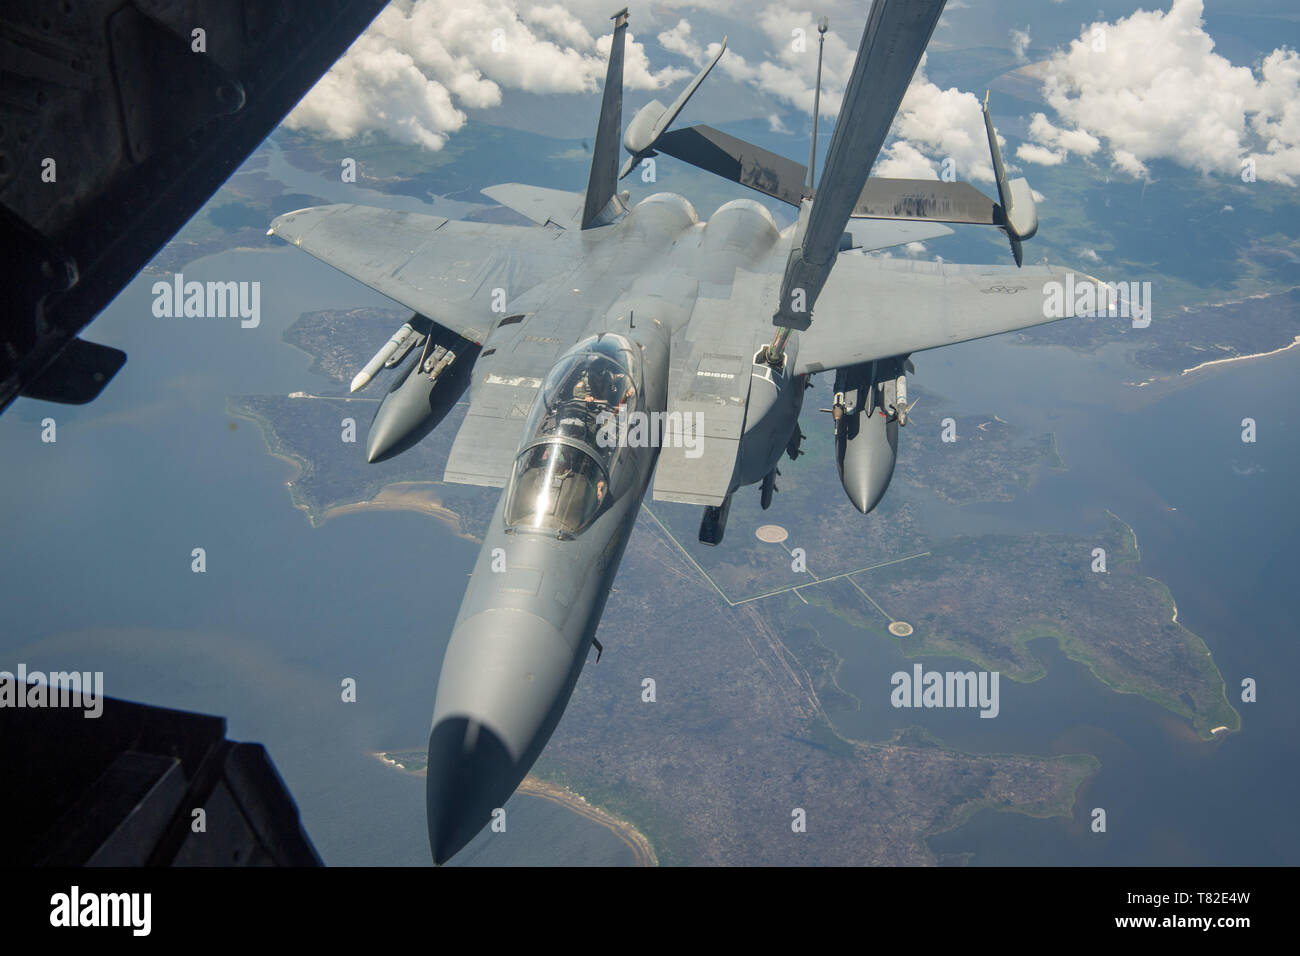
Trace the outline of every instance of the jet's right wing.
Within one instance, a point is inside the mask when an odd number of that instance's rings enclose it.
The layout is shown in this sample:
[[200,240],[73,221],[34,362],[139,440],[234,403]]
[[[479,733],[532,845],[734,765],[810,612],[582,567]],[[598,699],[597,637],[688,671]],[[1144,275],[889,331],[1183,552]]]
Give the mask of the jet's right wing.
[[508,303],[571,267],[576,253],[572,241],[563,230],[450,220],[441,217],[354,205],[329,205],[290,212],[274,220],[269,231],[382,294],[474,342],[482,343],[496,320],[500,319],[500,302]]
[[[931,262],[841,255],[821,292],[811,327],[800,334],[794,374],[817,372],[910,353],[1056,321],[1066,315],[1047,314],[1051,282],[1070,288],[1067,276],[1073,274],[1073,287],[1092,282],[1102,296],[1107,288],[1089,275],[1054,266],[1007,267],[988,265],[956,265]],[[1108,303],[1098,301],[1098,311],[1103,311]]]

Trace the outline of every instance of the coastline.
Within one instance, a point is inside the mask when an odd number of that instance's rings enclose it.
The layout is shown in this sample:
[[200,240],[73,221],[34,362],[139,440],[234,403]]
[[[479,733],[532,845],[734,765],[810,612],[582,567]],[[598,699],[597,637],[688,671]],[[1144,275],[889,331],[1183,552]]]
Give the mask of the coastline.
[[306,514],[312,527],[318,528],[335,516],[369,510],[401,511],[406,510],[424,514],[442,522],[452,533],[466,540],[481,543],[479,539],[461,530],[459,514],[443,505],[435,490],[439,483],[431,481],[397,481],[384,486],[370,499],[331,505],[318,514],[310,505],[299,498],[296,481],[307,469],[309,463],[296,455],[274,447],[272,440],[274,431],[270,423],[251,409],[239,408],[238,403],[241,396],[232,395],[227,397],[226,410],[231,416],[251,422],[257,426],[268,454],[293,466],[294,472],[286,482],[290,495],[292,506]]
[[638,866],[658,866],[659,862],[651,843],[632,823],[617,817],[605,810],[592,804],[583,796],[557,784],[542,780],[530,774],[521,783],[517,792],[546,799],[609,829],[632,850],[636,857]]
[[1271,350],[1243,355],[1238,355],[1206,361],[1192,367],[1184,369],[1175,376],[1171,373],[1157,374],[1140,382],[1126,382],[1120,383],[1130,387],[1142,388],[1160,382],[1173,381],[1211,367],[1273,356],[1286,352],[1300,345],[1300,335],[1296,335],[1291,343]]
[[313,527],[320,527],[332,518],[346,514],[372,510],[394,511],[407,510],[425,514],[443,523],[451,532],[464,539],[479,543],[479,539],[461,531],[459,513],[445,507],[434,490],[437,486],[437,482],[421,481],[400,481],[384,486],[372,499],[331,506],[318,519],[312,518]]
[[[1226,681],[1204,639],[1179,622],[1177,606],[1169,587],[1157,578],[1138,572],[1138,576],[1155,588],[1158,602],[1152,609],[1158,615],[1162,609],[1170,615],[1170,620],[1203,660],[1202,665],[1212,671],[1211,679],[1218,679],[1224,714],[1206,714],[1200,719],[1179,700],[1161,693],[1159,689],[1126,680],[1127,676],[1102,673],[1101,661],[1086,640],[1074,631],[1040,621],[1010,632],[1009,636],[1014,647],[1028,650],[1027,643],[1043,638],[1054,640],[1062,653],[1070,660],[1083,664],[1100,683],[1116,693],[1133,694],[1151,701],[1169,713],[1187,721],[1188,730],[1201,740],[1210,740],[1241,729],[1241,716],[1228,698]],[[984,670],[999,671],[1005,678],[1022,683],[1031,683],[1047,676],[1047,670],[1035,656],[1035,670],[1018,672],[1007,660],[988,659],[966,644],[929,635],[908,650],[916,658],[952,656],[965,660]],[[1133,527],[1109,509],[1103,509],[1107,515],[1127,532],[1126,547],[1111,558],[1115,565],[1141,563],[1138,537]],[[810,601],[852,626],[862,626],[855,618],[822,596],[816,596]]]
[[[523,780],[515,792],[547,800],[609,830],[633,852],[638,866],[657,867],[659,862],[651,842],[635,825],[591,803],[583,796],[562,785],[529,774]],[[427,764],[419,760],[419,769],[413,770],[391,754],[403,755],[405,751],[377,752],[371,754],[386,766],[414,776],[426,776]]]
[[[1241,715],[1228,698],[1226,680],[1213,657],[1213,653],[1203,638],[1179,622],[1177,605],[1172,592],[1165,582],[1149,575],[1142,576],[1161,589],[1170,615],[1171,623],[1197,642],[1222,682],[1222,700],[1234,720],[1208,729],[1208,733],[1200,733],[1193,718],[1192,727],[1201,740],[1216,739],[1223,734],[1241,731]],[[1127,555],[1123,556],[1125,563],[1130,561],[1140,564],[1141,558],[1137,534],[1133,527],[1109,509],[1105,509],[1106,514],[1126,528],[1131,536],[1133,553],[1131,557]],[[1172,704],[1142,691],[1132,691],[1157,703],[1174,713],[1180,713]],[[1130,692],[1111,685],[1118,692]]]
[[1265,357],[1282,353],[1300,345],[1300,335],[1297,335],[1291,343],[1270,351],[1231,357],[1204,362],[1188,369],[1184,369],[1179,376],[1185,376],[1205,368],[1218,365]]

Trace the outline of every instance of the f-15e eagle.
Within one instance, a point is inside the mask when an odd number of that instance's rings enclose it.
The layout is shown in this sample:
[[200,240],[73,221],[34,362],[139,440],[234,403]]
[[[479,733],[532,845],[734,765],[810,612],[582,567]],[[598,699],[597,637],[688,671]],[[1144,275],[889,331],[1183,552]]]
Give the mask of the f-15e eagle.
[[[668,128],[724,51],[726,42],[670,107],[653,101],[634,117],[621,139],[629,155],[621,175],[657,153],[672,156],[797,207],[798,222],[782,230],[762,203],[743,197],[725,203],[705,222],[682,196],[660,192],[633,205],[618,188],[626,8],[616,15],[588,185],[582,194],[508,183],[482,191],[537,225],[486,224],[352,205],[313,207],[276,218],[270,231],[416,313],[353,381],[361,388],[382,365],[410,361],[376,414],[366,445],[371,462],[399,452],[429,432],[469,388],[469,406],[446,463],[444,480],[503,488],[441,663],[429,743],[427,810],[431,855],[440,864],[464,847],[514,791],[551,737],[595,641],[598,623],[644,495],[703,508],[700,540],[721,543],[732,496],[755,483],[767,508],[781,457],[799,452],[798,416],[811,375],[833,372],[837,464],[848,499],[864,514],[877,505],[893,476],[899,429],[907,420],[906,378],[911,353],[1044,323],[1042,286],[1067,274],[1049,266],[1022,267],[1021,242],[1036,233],[1037,215],[1027,182],[1007,179],[986,105],[984,113],[998,194],[996,203],[965,183],[868,178],[944,5],[944,0],[874,0],[819,183],[813,188],[808,168],[706,126]],[[1016,266],[955,265],[841,254],[850,248],[875,249],[949,233],[945,221],[999,227],[1010,240]]]

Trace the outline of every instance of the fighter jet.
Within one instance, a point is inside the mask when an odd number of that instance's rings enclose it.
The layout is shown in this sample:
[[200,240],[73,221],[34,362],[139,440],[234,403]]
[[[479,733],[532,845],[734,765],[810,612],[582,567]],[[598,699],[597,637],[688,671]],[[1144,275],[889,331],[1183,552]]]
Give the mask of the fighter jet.
[[[468,388],[469,408],[449,453],[443,480],[503,488],[452,631],[437,686],[429,744],[426,815],[433,860],[441,864],[465,846],[515,790],[555,730],[593,645],[600,617],[644,496],[703,508],[700,540],[721,543],[733,494],[757,483],[764,508],[771,504],[778,462],[798,453],[800,410],[812,375],[833,373],[836,461],[848,499],[865,514],[878,504],[892,477],[900,428],[907,420],[906,378],[915,352],[1044,323],[1043,284],[1066,278],[1063,269],[1022,265],[1021,243],[1038,229],[1032,193],[1024,179],[1007,180],[986,103],[986,128],[996,176],[997,202],[965,183],[868,178],[945,0],[874,0],[819,184],[808,168],[706,126],[668,129],[725,49],[725,44],[670,107],[653,101],[634,117],[621,139],[629,157],[619,170],[625,9],[616,14],[591,167],[584,193],[505,183],[482,191],[535,226],[476,223],[352,205],[307,208],[275,219],[271,231],[416,313],[356,378],[357,388],[404,350],[411,358],[373,420],[366,453],[371,461],[395,454],[434,427]],[[794,206],[798,221],[782,230],[764,205],[748,197],[726,202],[705,222],[683,196],[659,192],[633,205],[617,180],[657,154],[672,156]],[[1009,237],[1016,266],[951,265],[854,254],[945,234],[953,222],[993,225]]]

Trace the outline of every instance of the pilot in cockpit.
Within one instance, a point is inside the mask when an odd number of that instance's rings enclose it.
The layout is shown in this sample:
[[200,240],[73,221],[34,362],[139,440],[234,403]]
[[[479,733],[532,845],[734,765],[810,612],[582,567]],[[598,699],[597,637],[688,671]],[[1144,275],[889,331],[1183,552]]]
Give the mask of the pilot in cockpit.
[[610,386],[610,403],[616,406],[621,406],[630,401],[635,396],[635,389],[629,377],[622,373],[614,373],[609,376]]
[[590,376],[588,370],[583,369],[579,374],[574,384],[572,392],[573,399],[577,401],[592,402],[596,400],[594,393]]
[[596,401],[605,405],[615,405],[620,391],[616,382],[616,375],[607,369],[601,369],[595,376],[593,392]]

